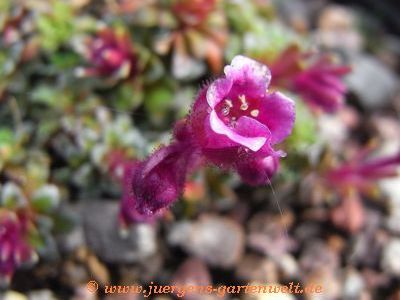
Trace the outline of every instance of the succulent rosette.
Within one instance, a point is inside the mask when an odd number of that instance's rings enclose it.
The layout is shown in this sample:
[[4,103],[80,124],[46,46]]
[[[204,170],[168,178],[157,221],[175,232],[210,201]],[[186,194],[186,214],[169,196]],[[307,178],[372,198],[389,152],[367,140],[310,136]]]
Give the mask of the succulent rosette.
[[195,139],[207,159],[218,166],[227,167],[237,167],[245,163],[252,163],[270,156],[277,157],[284,156],[284,152],[273,148],[275,144],[282,142],[291,132],[294,124],[295,116],[294,102],[280,92],[269,92],[268,88],[271,78],[271,73],[266,66],[243,56],[236,56],[230,65],[225,67],[225,77],[216,80],[200,92],[195,103],[190,117],[190,121]]
[[105,28],[96,33],[96,35],[88,41],[83,53],[90,66],[80,69],[81,76],[112,76],[120,79],[124,78],[133,77],[137,71],[137,58],[133,48],[128,34],[124,31],[115,29]]
[[[168,12],[172,15],[174,22],[170,26],[169,30],[165,30],[165,26],[158,36],[154,43],[156,51],[160,54],[165,55],[171,52],[172,62],[172,73],[175,78],[187,80],[197,78],[205,73],[206,69],[205,61],[213,73],[219,73],[223,66],[224,50],[227,44],[228,38],[228,34],[226,18],[223,10],[220,8],[218,0],[208,0],[204,1],[194,0],[175,0],[170,2]],[[182,65],[187,66],[182,69]]]
[[172,7],[172,10],[177,18],[184,24],[193,26],[197,26],[203,22],[208,18],[209,14],[213,12],[216,8],[217,0],[177,0]]

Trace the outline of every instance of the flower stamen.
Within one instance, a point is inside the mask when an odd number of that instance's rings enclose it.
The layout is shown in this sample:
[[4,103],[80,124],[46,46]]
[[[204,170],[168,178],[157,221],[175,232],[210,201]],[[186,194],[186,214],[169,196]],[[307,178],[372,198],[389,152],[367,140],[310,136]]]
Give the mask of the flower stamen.
[[232,100],[228,99],[225,100],[226,105],[230,108],[234,107],[233,106]]
[[241,103],[240,109],[244,111],[248,109],[249,106],[248,105],[245,95],[239,95],[239,97],[238,97],[242,104]]
[[259,113],[259,110],[257,109],[255,109],[251,111],[250,114],[252,117],[258,117]]

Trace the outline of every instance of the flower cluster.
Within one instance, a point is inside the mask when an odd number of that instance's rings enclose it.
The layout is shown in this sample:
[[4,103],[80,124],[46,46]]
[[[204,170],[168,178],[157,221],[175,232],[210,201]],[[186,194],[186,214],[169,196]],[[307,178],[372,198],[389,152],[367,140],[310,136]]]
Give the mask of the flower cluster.
[[400,164],[400,153],[389,157],[366,160],[366,151],[362,151],[349,162],[327,172],[326,177],[328,184],[342,190],[355,189],[363,192],[367,192],[371,191],[377,180],[398,175],[398,167]]
[[362,195],[372,197],[377,194],[377,182],[382,179],[394,177],[399,174],[400,156],[400,152],[394,155],[372,159],[368,158],[371,149],[367,147],[362,149],[347,162],[341,164],[340,166],[334,167],[326,171],[323,177],[325,187],[339,196],[338,203],[331,212],[331,219],[334,225],[350,232],[355,233],[361,230],[365,222],[365,212]]
[[267,182],[277,170],[279,163],[279,158],[285,155],[283,151],[274,149],[274,145],[283,141],[290,133],[293,127],[295,118],[294,102],[279,92],[269,92],[268,88],[271,78],[270,71],[266,66],[244,56],[236,56],[232,61],[231,65],[225,67],[225,76],[216,80],[205,87],[200,91],[189,116],[184,120],[177,123],[174,132],[174,142],[167,146],[162,147],[144,161],[138,163],[129,169],[129,173],[125,174],[131,181],[132,187],[123,202],[125,207],[130,204],[135,206],[135,213],[150,216],[167,207],[179,197],[182,192],[187,173],[203,162],[208,162],[225,169],[235,169],[244,182],[253,185],[259,185]]
[[89,67],[79,70],[78,74],[82,76],[112,76],[118,78],[125,78],[134,76],[137,70],[137,62],[136,55],[132,47],[129,36],[126,32],[105,28],[96,33],[96,35],[88,40],[84,49],[83,48],[83,53],[90,65]]
[[273,85],[284,87],[300,95],[305,102],[314,110],[332,113],[339,109],[344,103],[345,94],[347,90],[346,86],[342,81],[342,77],[350,72],[350,67],[334,64],[330,56],[326,54],[317,56],[301,52],[297,46],[289,46],[271,65],[271,71],[273,75]]
[[8,281],[10,280],[16,268],[25,263],[33,261],[36,255],[32,247],[27,243],[28,223],[28,219],[23,215],[19,215],[13,212],[4,209],[0,209],[0,279]]

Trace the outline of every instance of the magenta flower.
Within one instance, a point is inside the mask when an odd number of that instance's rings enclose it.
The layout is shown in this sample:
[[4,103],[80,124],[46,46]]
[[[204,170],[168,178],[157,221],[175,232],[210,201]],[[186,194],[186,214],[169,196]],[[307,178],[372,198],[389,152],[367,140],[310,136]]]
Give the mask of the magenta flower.
[[132,181],[139,169],[140,162],[135,160],[129,159],[125,151],[116,148],[106,155],[106,163],[107,163],[109,172],[114,179],[120,183],[122,190],[122,196],[119,215],[120,226],[121,225],[125,227],[132,223],[143,222],[151,222],[158,216],[162,214],[162,210],[155,215],[145,215],[140,213],[136,208],[137,205],[136,198],[133,193],[132,186],[133,188]]
[[182,194],[186,176],[192,165],[196,159],[196,151],[187,144],[178,142],[161,148],[153,154],[146,160],[138,165],[133,173],[132,182],[132,189],[136,204],[136,208],[139,213],[143,215],[152,215],[158,211],[169,206]]
[[286,88],[301,95],[303,100],[314,110],[320,110],[330,113],[334,112],[343,105],[347,89],[342,80],[343,76],[350,72],[350,67],[341,65],[335,65],[327,54],[316,57],[310,53],[304,53],[300,51],[299,47],[292,45],[287,48],[271,65],[271,70],[273,77],[273,86]]
[[9,282],[15,270],[22,264],[31,261],[35,254],[34,250],[31,247],[26,241],[27,229],[27,222],[23,217],[19,217],[13,212],[4,209],[0,209],[0,280],[2,281]]
[[174,141],[169,145],[161,148],[144,161],[138,162],[126,176],[131,184],[131,189],[123,200],[123,208],[132,211],[124,214],[126,219],[134,220],[138,214],[142,216],[151,216],[162,211],[172,203],[182,194],[185,181],[188,173],[200,166],[202,162],[210,162],[224,168],[234,168],[246,183],[254,185],[267,183],[277,170],[279,165],[279,157],[284,156],[284,151],[274,150],[273,146],[282,141],[290,134],[294,124],[295,115],[294,102],[279,92],[268,93],[267,89],[271,78],[270,72],[267,67],[251,59],[241,56],[236,56],[233,60],[231,65],[225,67],[225,77],[218,79],[200,91],[191,113],[188,118],[177,123],[174,130]]
[[398,167],[400,164],[400,153],[390,157],[380,158],[372,160],[366,160],[365,158],[366,152],[361,151],[358,157],[353,158],[350,162],[328,172],[326,176],[328,183],[334,187],[343,189],[350,188],[355,188],[361,191],[367,191],[375,184],[377,180],[398,175]]
[[133,188],[133,184],[132,180],[137,176],[136,172],[140,170],[138,163],[130,162],[123,165],[123,179],[122,186],[123,192],[120,211],[119,217],[122,224],[127,225],[138,222],[151,222],[157,217],[162,215],[163,211],[162,209],[158,210],[156,214],[144,214],[140,212],[137,208],[138,204],[132,188]]
[[103,29],[97,33],[95,37],[89,40],[84,54],[91,66],[83,69],[81,74],[84,76],[115,76],[119,78],[125,78],[134,76],[137,70],[137,60],[136,55],[132,47],[130,38],[126,32],[108,29]]
[[319,109],[330,113],[334,112],[344,104],[345,94],[347,90],[345,85],[342,81],[341,78],[349,72],[350,68],[346,66],[335,66],[327,58],[322,58],[309,68],[295,76],[293,80],[293,85],[294,91],[298,92],[307,103],[314,109]]
[[243,56],[236,56],[233,60],[231,65],[225,67],[225,77],[218,79],[202,90],[198,96],[193,108],[190,119],[194,137],[206,158],[218,166],[229,167],[237,167],[239,162],[243,165],[246,161],[251,164],[255,160],[263,159],[269,156],[284,156],[283,152],[274,150],[272,146],[282,141],[291,133],[295,118],[294,102],[279,92],[268,93],[267,89],[271,78],[271,74],[266,66]]

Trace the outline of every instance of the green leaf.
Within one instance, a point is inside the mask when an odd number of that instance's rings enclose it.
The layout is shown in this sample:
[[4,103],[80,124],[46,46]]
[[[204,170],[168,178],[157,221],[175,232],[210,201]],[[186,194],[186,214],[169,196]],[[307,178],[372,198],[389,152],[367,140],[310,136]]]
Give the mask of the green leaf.
[[6,128],[0,128],[0,146],[8,146],[13,144],[14,140],[14,135],[12,131],[10,129]]
[[46,184],[34,193],[34,195],[32,199],[32,205],[35,209],[36,210],[41,213],[48,213],[54,210],[59,205],[60,201],[60,194],[57,186],[49,184]]
[[293,149],[301,152],[305,150],[316,141],[316,133],[317,131],[315,118],[309,110],[307,106],[301,101],[296,101],[296,121],[292,133],[287,140],[288,146]]
[[138,83],[137,86],[138,87],[132,86],[132,83],[128,83],[120,86],[118,89],[116,97],[115,105],[118,110],[126,112],[130,111],[132,109],[136,108],[142,103],[143,99],[143,93]]
[[40,85],[35,89],[34,89],[32,93],[31,98],[33,102],[42,104],[46,105],[50,107],[63,109],[63,108],[69,104],[70,100],[69,95],[66,91],[60,90],[58,90],[53,87],[46,85]]
[[12,182],[8,182],[2,187],[1,192],[1,200],[0,202],[2,206],[10,209],[14,209],[23,207],[27,205],[27,200],[20,187],[14,183]]
[[38,20],[37,24],[41,39],[42,44],[44,48],[50,51],[54,51],[62,44],[68,41],[72,35],[74,31],[74,25],[72,12],[71,8],[68,4],[61,1],[55,1],[53,5],[53,10],[51,14],[46,15],[42,15]]
[[52,215],[52,219],[54,223],[54,231],[58,233],[59,234],[65,234],[72,231],[74,228],[77,222],[76,216],[71,213],[73,212],[69,212],[64,211],[60,212],[57,212]]
[[156,86],[152,88],[146,93],[145,100],[145,107],[150,114],[157,114],[164,113],[167,108],[169,107],[172,102],[173,98],[173,93],[170,88],[164,85],[159,85],[161,86]]
[[50,59],[52,63],[52,64],[61,69],[66,69],[71,68],[75,66],[79,63],[80,59],[80,58],[76,53],[70,52],[65,52],[59,53],[57,52],[52,55]]
[[40,249],[44,247],[45,245],[45,239],[39,232],[35,230],[36,231],[31,231],[28,236],[28,241],[31,246],[35,249]]

